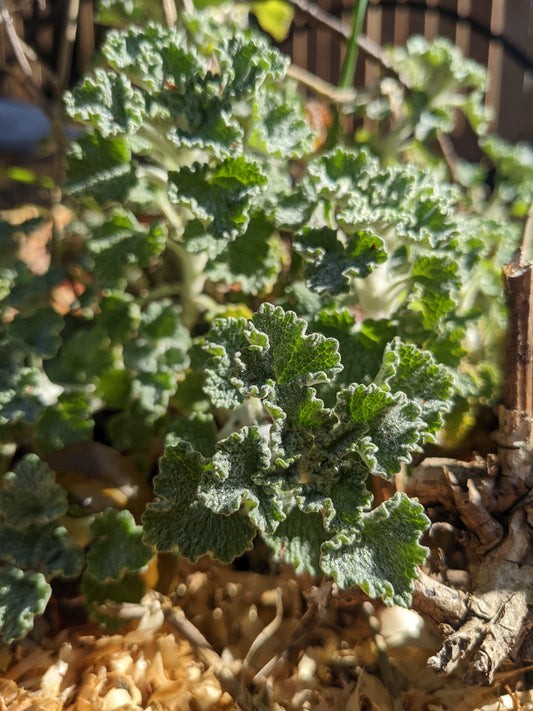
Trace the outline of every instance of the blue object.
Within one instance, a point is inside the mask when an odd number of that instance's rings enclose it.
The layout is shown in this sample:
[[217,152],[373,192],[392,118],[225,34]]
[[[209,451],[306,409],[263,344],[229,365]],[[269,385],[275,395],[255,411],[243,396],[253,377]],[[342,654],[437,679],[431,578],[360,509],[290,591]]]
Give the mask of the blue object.
[[41,109],[29,103],[7,98],[0,98],[0,151],[16,152],[27,155],[34,154],[39,142],[50,135],[50,123],[47,117]]

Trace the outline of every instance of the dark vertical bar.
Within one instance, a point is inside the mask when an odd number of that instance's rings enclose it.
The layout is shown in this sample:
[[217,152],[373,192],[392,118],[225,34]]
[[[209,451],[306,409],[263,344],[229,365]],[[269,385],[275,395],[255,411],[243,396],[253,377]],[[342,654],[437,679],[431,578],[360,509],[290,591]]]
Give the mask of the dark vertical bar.
[[[319,77],[329,82],[331,74],[331,66],[330,37],[331,31],[326,28],[321,26],[317,26],[316,31],[316,72]],[[320,5],[326,12],[331,12],[331,4],[330,0],[321,0]]]
[[392,44],[394,41],[394,32],[395,12],[394,7],[386,6],[382,8],[382,18],[381,41],[383,45]]
[[[490,38],[474,26],[471,27],[470,48],[470,57],[482,64],[487,66],[488,61]],[[472,0],[470,11],[470,19],[479,23],[490,30],[493,11],[493,0]]]
[[[306,67],[311,73],[317,74],[317,26],[313,23],[309,23],[307,30],[307,62]],[[322,7],[322,3],[318,3],[321,7]]]
[[[457,25],[457,21],[456,17],[458,9],[458,0],[439,0],[437,6],[439,18],[438,23],[438,35],[442,37],[446,37],[455,43],[456,39]],[[490,0],[489,1],[485,4],[490,4]]]
[[[499,107],[498,130],[501,135],[513,141],[520,140],[522,98],[524,87],[524,67],[506,52],[503,52],[501,75],[502,79],[499,100]],[[504,27],[505,37],[516,47],[527,52],[531,52],[531,41],[528,42],[528,26],[530,6],[529,0],[513,0],[505,4]]]
[[414,3],[410,6],[409,13],[409,35],[423,35],[425,27],[425,16],[427,9],[427,3],[423,0],[416,3]]
[[407,5],[401,0],[399,0],[395,12],[394,35],[394,44],[402,46],[405,45],[409,35],[409,11]]
[[292,50],[292,59],[295,64],[303,68],[307,68],[307,22],[305,17],[301,14],[297,12],[295,16]]

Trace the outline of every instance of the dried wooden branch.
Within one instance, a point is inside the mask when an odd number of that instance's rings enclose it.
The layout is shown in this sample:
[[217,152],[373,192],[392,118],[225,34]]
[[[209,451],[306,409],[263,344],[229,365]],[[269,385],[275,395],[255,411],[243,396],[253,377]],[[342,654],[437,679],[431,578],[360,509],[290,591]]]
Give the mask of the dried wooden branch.
[[438,673],[450,674],[461,661],[471,656],[464,679],[467,684],[476,685],[491,683],[500,664],[510,655],[516,644],[528,615],[528,606],[533,600],[533,567],[521,564],[530,543],[527,528],[524,524],[524,511],[517,510],[512,519],[509,535],[505,542],[483,560],[476,583],[476,590],[470,599],[468,617],[460,628],[447,636],[439,652],[428,660],[428,665]]
[[505,359],[505,380],[504,405],[506,409],[524,411],[530,414],[533,410],[533,357],[532,353],[533,341],[533,310],[531,306],[533,298],[533,268],[531,264],[524,261],[522,250],[518,249],[515,253],[510,263],[505,265],[503,269],[509,313],[509,323]]
[[446,625],[456,628],[465,620],[469,611],[469,596],[463,592],[450,587],[421,572],[419,580],[415,581],[415,587],[413,593],[413,608],[437,627]]
[[491,515],[483,503],[481,495],[472,478],[468,478],[465,486],[461,486],[452,471],[444,467],[443,472],[452,495],[456,510],[467,528],[475,533],[480,545],[480,550],[489,550],[498,544],[504,536],[503,526]]
[[[533,603],[533,549],[531,531],[533,520],[533,439],[532,435],[533,395],[533,265],[524,260],[520,249],[503,270],[509,311],[509,323],[506,350],[504,402],[500,408],[497,463],[491,458],[474,466],[448,460],[435,460],[421,464],[412,488],[425,496],[426,500],[435,499],[458,512],[467,528],[474,532],[484,550],[491,549],[482,559],[477,574],[474,591],[468,600],[467,613],[460,625],[454,623],[439,652],[427,662],[438,673],[449,674],[463,659],[468,663],[464,681],[470,684],[491,683],[500,664],[519,650],[529,629],[528,620],[530,607]],[[415,596],[415,606],[420,607],[436,592],[421,589]],[[502,524],[491,515],[495,512],[508,512],[508,527],[506,535]]]

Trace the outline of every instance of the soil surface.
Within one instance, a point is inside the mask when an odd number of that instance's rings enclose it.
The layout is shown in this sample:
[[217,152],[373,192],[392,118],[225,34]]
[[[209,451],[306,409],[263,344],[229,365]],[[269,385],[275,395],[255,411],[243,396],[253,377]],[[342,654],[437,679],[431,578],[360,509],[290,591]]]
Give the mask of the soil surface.
[[331,604],[292,663],[282,659],[307,608],[305,593],[317,581],[294,577],[288,569],[277,575],[241,571],[204,559],[197,564],[172,563],[170,557],[162,560],[172,593],[168,599],[149,592],[142,603],[120,613],[137,617],[112,634],[92,624],[69,625],[69,616],[75,620],[76,599],[62,604],[55,600],[30,637],[0,651],[0,710],[81,710],[150,709],[156,711],[250,709],[308,709],[318,711],[412,711],[533,709],[532,670],[501,667],[492,687],[465,687],[458,674],[442,678],[426,667],[426,660],[438,651],[443,637],[428,626],[416,612],[369,602]]

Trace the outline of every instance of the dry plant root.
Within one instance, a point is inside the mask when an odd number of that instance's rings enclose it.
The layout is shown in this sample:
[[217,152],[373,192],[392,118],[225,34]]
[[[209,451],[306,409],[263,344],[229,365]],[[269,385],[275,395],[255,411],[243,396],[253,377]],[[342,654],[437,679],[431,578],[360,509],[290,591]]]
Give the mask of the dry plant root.
[[465,548],[473,567],[476,557],[479,561],[472,593],[467,594],[422,575],[414,593],[414,608],[441,626],[446,635],[441,649],[429,659],[428,665],[440,674],[449,674],[462,664],[465,683],[472,685],[491,684],[500,665],[507,659],[529,662],[532,644],[530,612],[533,601],[533,307],[533,264],[525,263],[519,250],[512,262],[504,267],[509,311],[509,330],[507,342],[504,404],[500,409],[497,458],[490,454],[486,460],[477,457],[471,463],[442,458],[426,459],[415,471],[408,487],[408,495],[415,496],[427,507],[439,505],[453,516],[458,515],[468,533]]

